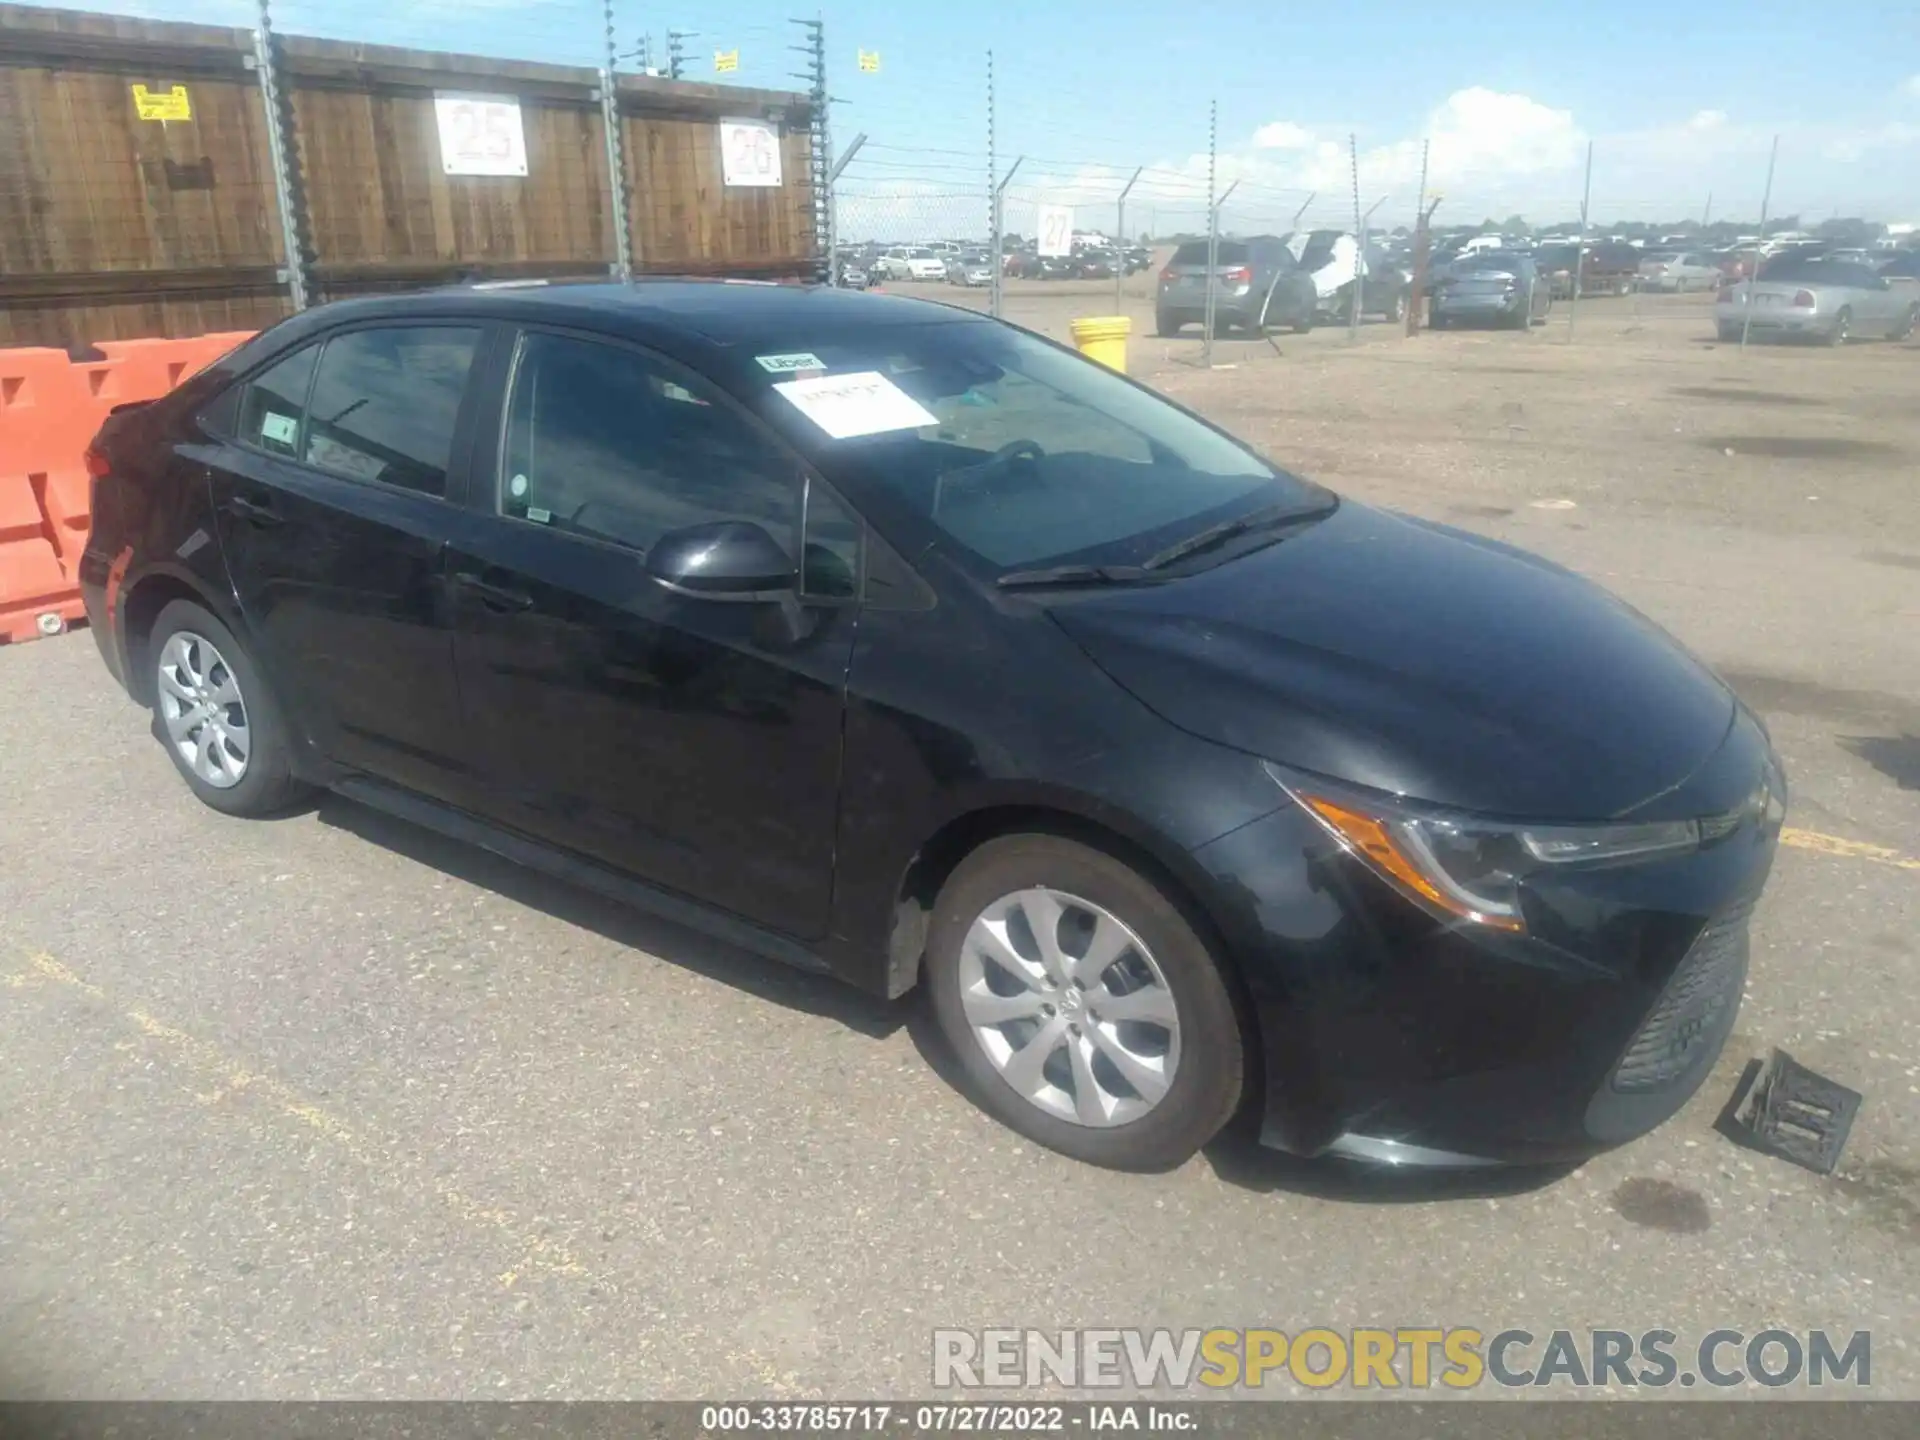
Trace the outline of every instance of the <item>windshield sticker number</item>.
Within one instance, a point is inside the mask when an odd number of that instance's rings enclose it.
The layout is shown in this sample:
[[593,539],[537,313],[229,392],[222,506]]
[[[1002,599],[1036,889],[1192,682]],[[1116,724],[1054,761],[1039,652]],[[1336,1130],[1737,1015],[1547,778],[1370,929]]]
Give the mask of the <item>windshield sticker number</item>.
[[938,419],[882,374],[872,371],[801,379],[776,384],[772,387],[831,438],[842,439],[940,424]]

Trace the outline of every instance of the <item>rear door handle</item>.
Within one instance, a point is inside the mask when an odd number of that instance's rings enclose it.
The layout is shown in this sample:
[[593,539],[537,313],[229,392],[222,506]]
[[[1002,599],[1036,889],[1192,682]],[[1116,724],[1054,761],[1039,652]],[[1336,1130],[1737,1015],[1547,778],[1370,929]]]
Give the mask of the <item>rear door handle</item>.
[[224,507],[228,513],[250,524],[264,528],[285,524],[285,518],[268,505],[248,499],[243,496],[233,495],[226,500]]
[[464,588],[474,593],[487,607],[501,611],[523,611],[532,607],[533,599],[529,594],[492,583],[475,572],[457,572],[454,579]]

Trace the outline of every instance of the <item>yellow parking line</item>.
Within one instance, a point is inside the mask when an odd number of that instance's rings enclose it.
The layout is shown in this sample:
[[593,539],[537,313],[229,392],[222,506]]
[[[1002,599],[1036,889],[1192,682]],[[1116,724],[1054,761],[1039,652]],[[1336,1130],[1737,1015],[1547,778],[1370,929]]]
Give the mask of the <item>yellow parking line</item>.
[[1895,850],[1866,842],[1850,840],[1822,833],[1788,827],[1782,829],[1780,837],[1782,845],[1848,858],[1863,860],[1913,872],[1920,872],[1920,859],[1905,856]]
[[[211,1044],[157,1018],[142,1008],[127,1006],[46,954],[29,956],[29,970],[4,977],[8,988],[23,989],[38,981],[51,982],[110,1006],[124,1023],[163,1048],[197,1079],[194,1096],[211,1109],[236,1096],[247,1095],[308,1129],[369,1170],[391,1176],[405,1167],[403,1146],[377,1142],[278,1079],[248,1068]],[[498,1280],[503,1287],[511,1287],[523,1271],[539,1271],[567,1277],[585,1277],[586,1270],[564,1245],[524,1229],[510,1213],[476,1200],[439,1180],[429,1181],[438,1198],[467,1221],[496,1230],[521,1257]]]

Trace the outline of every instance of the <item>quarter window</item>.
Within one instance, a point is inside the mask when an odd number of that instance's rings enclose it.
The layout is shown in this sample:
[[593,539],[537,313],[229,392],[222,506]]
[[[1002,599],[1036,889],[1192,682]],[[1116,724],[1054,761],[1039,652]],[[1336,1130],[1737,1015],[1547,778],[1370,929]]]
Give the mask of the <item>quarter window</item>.
[[357,479],[371,480],[435,496],[444,495],[458,412],[481,331],[471,328],[425,326],[367,329],[336,336],[326,343],[312,389],[303,441],[305,461],[320,468]]
[[798,467],[702,381],[659,360],[619,346],[534,332],[523,337],[516,361],[505,427],[499,513],[539,525],[611,541],[643,552],[667,532],[710,521],[743,519],[760,525],[791,554],[799,519]]
[[308,346],[277,362],[246,385],[235,436],[248,445],[292,459],[299,457],[299,434],[319,346]]

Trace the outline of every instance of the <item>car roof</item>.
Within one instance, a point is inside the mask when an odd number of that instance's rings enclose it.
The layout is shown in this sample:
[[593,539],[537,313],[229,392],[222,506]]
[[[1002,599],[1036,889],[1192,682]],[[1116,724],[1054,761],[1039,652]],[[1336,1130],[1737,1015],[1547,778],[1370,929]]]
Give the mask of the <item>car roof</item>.
[[980,314],[936,302],[825,286],[735,280],[643,279],[630,282],[561,283],[507,287],[465,286],[332,302],[273,328],[273,339],[294,343],[311,332],[349,321],[473,318],[577,326],[631,339],[694,362],[718,352],[763,342],[784,343],[811,330],[844,332],[907,325],[982,322]]

